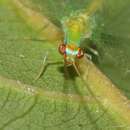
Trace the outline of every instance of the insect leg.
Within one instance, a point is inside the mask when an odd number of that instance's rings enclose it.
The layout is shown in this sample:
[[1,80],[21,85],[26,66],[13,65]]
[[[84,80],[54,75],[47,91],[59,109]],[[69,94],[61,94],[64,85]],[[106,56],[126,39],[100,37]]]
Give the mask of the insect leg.
[[[48,51],[45,56],[44,56],[43,63],[42,63],[42,66],[37,76],[36,75],[35,81],[38,80],[42,75],[44,72],[46,64],[48,64],[46,62],[47,61],[47,57],[48,57]],[[45,63],[46,63],[46,64]]]
[[90,47],[88,47],[88,50],[93,54],[96,56],[100,56],[99,55],[98,51]]
[[89,58],[87,59],[92,60],[92,56],[90,54],[86,53],[85,54],[86,58]]
[[50,65],[63,64],[64,62],[60,60],[56,61],[49,61],[47,60],[48,56],[48,53],[47,53],[44,58],[43,61],[42,66],[38,74],[35,79],[36,82],[45,72],[48,66]]
[[81,75],[76,65],[76,63],[73,63],[73,65],[78,75],[81,77]]

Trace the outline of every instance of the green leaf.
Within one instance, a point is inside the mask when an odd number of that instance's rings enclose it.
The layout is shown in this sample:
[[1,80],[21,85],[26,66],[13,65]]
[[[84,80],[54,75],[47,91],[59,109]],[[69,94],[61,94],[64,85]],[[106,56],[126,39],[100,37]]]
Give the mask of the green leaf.
[[[57,64],[48,66],[43,76],[42,76],[36,82],[35,80],[43,64],[44,57],[48,51],[48,61],[55,61],[53,62],[62,61],[63,56],[62,58],[57,51],[57,47],[52,44],[48,41],[44,41],[38,40],[42,37],[38,34],[37,28],[35,31],[34,27],[30,26],[26,20],[24,20],[28,18],[21,18],[18,12],[12,5],[8,0],[1,0],[0,5],[0,76],[0,130],[41,130],[45,129],[50,130],[64,130],[68,129],[70,130],[77,129],[75,130],[86,129],[90,130],[113,129],[127,129],[127,122],[124,123],[121,118],[120,113],[114,113],[111,109],[111,112],[109,108],[112,104],[105,104],[105,107],[97,101],[93,95],[86,89],[85,85],[82,81],[77,75],[73,68],[69,68],[69,76],[65,79],[64,68],[64,64]],[[49,17],[49,16],[54,18],[58,21],[62,16],[67,14],[58,15],[59,10],[65,12],[62,7],[66,7],[67,1],[65,4],[60,1],[54,2],[50,1],[41,1],[39,0],[38,4],[44,6],[39,8],[46,11],[45,15]],[[76,10],[85,6],[86,1],[79,5],[80,1],[70,1],[69,5],[66,9],[68,14],[72,12],[72,10]],[[37,4],[32,5],[29,3],[30,6],[33,6],[34,10],[39,7]],[[54,4],[49,8],[43,8],[48,4]],[[55,9],[54,13],[56,13],[53,17],[53,12],[48,9]],[[95,97],[99,100],[103,100],[99,97]],[[39,3],[43,2],[44,4]]]
[[101,15],[102,19],[102,23],[103,29],[100,42],[98,45],[102,56],[100,62],[100,67],[114,83],[118,85],[119,87],[124,93],[128,98],[130,98],[130,94],[129,91],[130,91],[129,87],[130,81],[129,79],[130,75],[129,71],[130,67],[130,48],[129,44],[130,42],[130,38],[129,33],[130,35],[130,27],[129,29],[130,22],[130,18],[129,20],[130,15],[130,11],[129,7],[130,1],[128,0],[124,1],[120,0],[118,2],[115,0],[109,0],[104,6],[104,8],[100,15]]

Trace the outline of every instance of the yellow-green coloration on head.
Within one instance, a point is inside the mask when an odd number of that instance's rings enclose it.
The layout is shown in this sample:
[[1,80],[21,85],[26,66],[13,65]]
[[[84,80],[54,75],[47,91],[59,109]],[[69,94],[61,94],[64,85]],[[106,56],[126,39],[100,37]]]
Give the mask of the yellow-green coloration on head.
[[82,33],[84,30],[82,21],[78,21],[74,19],[69,19],[62,24],[64,24],[63,27],[65,35],[65,43],[68,44],[75,44],[79,46],[82,34]]
[[95,23],[95,17],[94,19],[95,12],[101,9],[103,4],[104,0],[94,0],[91,2],[92,3],[88,5],[86,9],[78,11],[74,13],[71,13],[70,17],[66,18],[63,18],[62,23],[64,34],[64,40],[65,44],[73,44],[78,47],[80,46],[81,41],[84,37],[87,38],[91,38],[92,32],[93,34],[93,29],[94,29],[96,24]]
[[[62,46],[61,44],[61,49],[63,45],[64,51],[64,53],[62,52],[63,53],[65,58],[67,61],[67,62],[71,62],[73,63],[77,57],[79,58],[81,54],[84,54],[83,50],[80,47],[80,45],[82,41],[84,38],[88,38],[92,39],[92,34],[94,34],[94,30],[96,30],[96,26],[95,17],[96,16],[95,12],[100,8],[102,4],[102,0],[94,0],[87,8],[87,9],[77,11],[73,13],[68,17],[64,17],[61,22],[62,24],[63,29],[64,33],[64,42]],[[81,50],[83,51],[78,51]]]
[[81,40],[85,37],[89,38],[90,36],[91,38],[92,31],[94,27],[95,26],[93,20],[94,22],[94,18],[91,17],[93,16],[87,16],[83,14],[85,13],[81,13],[77,12],[78,13],[73,14],[72,13],[70,17],[63,20],[62,23],[65,37],[64,40],[65,44],[69,44],[73,45],[73,44],[78,47],[80,46]]

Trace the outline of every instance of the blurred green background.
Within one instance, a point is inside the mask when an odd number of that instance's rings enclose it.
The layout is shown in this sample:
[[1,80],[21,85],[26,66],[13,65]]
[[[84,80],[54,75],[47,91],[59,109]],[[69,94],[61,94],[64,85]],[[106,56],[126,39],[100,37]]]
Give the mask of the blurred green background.
[[[49,61],[59,61],[63,58],[59,54],[56,47],[47,41],[31,40],[22,40],[25,38],[39,39],[40,38],[39,34],[29,27],[23,19],[19,15],[16,10],[14,10],[8,2],[8,0],[1,0],[0,3],[0,75],[4,76],[10,79],[14,79],[33,86],[40,89],[49,91],[51,95],[51,91],[82,95],[79,90],[83,92],[82,88],[83,84],[78,77],[72,70],[67,80],[64,77],[64,64],[55,65],[48,67],[44,75],[36,83],[34,80],[38,73],[42,65],[43,59],[47,52],[49,52]],[[115,116],[111,117],[107,111],[104,115],[104,111],[98,103],[90,103],[83,105],[79,103],[69,102],[68,100],[52,99],[45,99],[45,96],[30,95],[27,93],[22,91],[14,90],[12,84],[10,84],[11,88],[7,86],[7,87],[0,86],[1,91],[0,96],[1,96],[0,105],[0,129],[27,130],[35,130],[52,129],[56,130],[67,129],[73,130],[74,129],[78,130],[85,129],[91,130],[104,129],[125,130],[127,126],[121,127],[115,120]],[[123,1],[109,0],[104,2],[102,9],[96,13],[95,17],[97,25],[92,37],[90,40],[96,47],[100,55],[94,63],[121,89],[128,98],[130,98],[129,90],[130,79],[130,49],[129,45],[130,33],[130,8],[129,10],[130,0]],[[60,28],[61,26],[60,21],[62,17],[69,16],[74,11],[78,9],[82,9],[87,7],[91,0],[46,0],[30,0],[30,2],[23,0],[24,5],[40,12]],[[87,90],[84,94],[90,95]]]
[[[128,98],[130,98],[130,93],[129,95],[130,89],[130,79],[129,81],[130,75],[130,45],[129,47],[130,39],[130,8],[129,10],[130,1],[128,0],[124,1],[120,0],[119,1],[113,0],[107,0],[109,1],[104,1],[103,6],[101,10],[97,12],[96,17],[97,26],[95,31],[91,40],[95,44],[100,55],[98,58],[98,64],[96,63],[99,68],[121,89]],[[78,0],[74,1],[75,0],[69,0],[63,1],[59,0],[55,1],[51,0],[31,0],[32,4],[33,2],[32,8],[36,8],[49,18],[54,23],[58,26],[60,27],[60,21],[62,17],[68,16],[73,12],[78,9],[82,9],[87,7],[87,5],[93,1],[89,0],[81,0],[83,1]],[[23,0],[25,3],[27,2]]]

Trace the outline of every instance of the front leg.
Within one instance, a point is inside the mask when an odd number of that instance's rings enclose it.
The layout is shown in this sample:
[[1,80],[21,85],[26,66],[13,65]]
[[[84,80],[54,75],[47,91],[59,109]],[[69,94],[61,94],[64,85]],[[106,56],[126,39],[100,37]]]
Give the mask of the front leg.
[[35,79],[36,82],[40,77],[44,75],[45,72],[49,65],[63,64],[64,62],[60,60],[56,61],[48,61],[48,52],[44,57],[42,65],[40,70],[38,74]]
[[97,50],[90,47],[86,48],[93,54],[96,56],[99,56],[99,54]]

